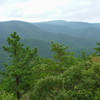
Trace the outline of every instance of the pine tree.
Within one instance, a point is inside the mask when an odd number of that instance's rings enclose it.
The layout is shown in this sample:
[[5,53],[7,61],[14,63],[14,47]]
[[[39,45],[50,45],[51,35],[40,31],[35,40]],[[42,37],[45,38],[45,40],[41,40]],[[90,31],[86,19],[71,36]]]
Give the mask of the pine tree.
[[71,65],[72,65],[74,59],[74,55],[73,54],[69,52],[68,47],[69,46],[64,46],[63,44],[59,44],[57,43],[51,42],[51,51],[55,52],[54,53],[54,55],[53,56],[56,61],[60,66],[64,66],[69,67]]
[[100,43],[96,43],[97,47],[98,45],[99,47],[93,49],[97,50],[96,51],[96,54],[100,56],[100,48]]
[[9,65],[7,64],[5,64],[5,70],[2,77],[2,83],[5,90],[9,92],[14,93],[18,100],[19,100],[24,93],[31,88],[31,84],[30,83],[31,79],[30,79],[32,74],[32,70],[31,70],[34,64],[35,60],[37,56],[37,48],[33,49],[31,49],[28,47],[25,48],[23,44],[20,42],[20,38],[17,34],[16,32],[15,32],[11,34],[9,38],[8,36],[7,43],[8,41],[8,46],[3,46],[3,49],[10,54],[11,55],[9,55],[11,59],[9,60],[11,60]]

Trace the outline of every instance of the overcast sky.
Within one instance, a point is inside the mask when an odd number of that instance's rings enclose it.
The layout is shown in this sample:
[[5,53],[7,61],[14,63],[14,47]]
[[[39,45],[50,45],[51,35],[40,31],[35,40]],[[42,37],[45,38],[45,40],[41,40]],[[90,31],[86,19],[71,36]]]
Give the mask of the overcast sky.
[[60,20],[73,21],[77,21],[94,22],[100,22],[100,0],[0,0],[0,21],[13,20],[20,20],[32,22],[46,21],[51,20]]

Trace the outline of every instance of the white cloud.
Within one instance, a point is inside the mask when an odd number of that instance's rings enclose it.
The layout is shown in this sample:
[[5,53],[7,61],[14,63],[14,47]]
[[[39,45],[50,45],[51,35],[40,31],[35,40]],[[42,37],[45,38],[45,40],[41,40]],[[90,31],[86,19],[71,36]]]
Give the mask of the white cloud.
[[[99,17],[100,17],[99,8],[100,0],[2,0],[2,1],[0,0],[0,21],[7,20],[12,20],[16,19],[19,20],[34,21],[51,20],[59,19],[77,21],[83,21],[96,22],[100,22]],[[94,19],[96,20],[93,20]]]

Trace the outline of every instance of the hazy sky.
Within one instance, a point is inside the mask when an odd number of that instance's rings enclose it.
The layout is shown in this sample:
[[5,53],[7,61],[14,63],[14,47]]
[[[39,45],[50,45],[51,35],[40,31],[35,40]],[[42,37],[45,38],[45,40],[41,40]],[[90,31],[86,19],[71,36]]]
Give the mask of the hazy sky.
[[78,21],[95,22],[100,22],[100,0],[0,0],[0,21],[13,20],[21,20],[33,22],[41,21],[54,20],[59,20],[74,21]]

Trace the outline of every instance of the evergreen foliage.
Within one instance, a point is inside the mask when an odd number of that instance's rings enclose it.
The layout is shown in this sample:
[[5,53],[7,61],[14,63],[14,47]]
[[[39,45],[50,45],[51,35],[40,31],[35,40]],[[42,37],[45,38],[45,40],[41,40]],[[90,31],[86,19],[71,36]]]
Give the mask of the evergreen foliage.
[[[53,57],[51,58],[43,58],[38,56],[38,53],[37,48],[31,49],[30,47],[26,47],[20,42],[20,38],[18,34],[15,32],[10,35],[7,40],[8,44],[8,46],[3,46],[3,49],[8,53],[10,58],[10,62],[9,63],[4,65],[4,70],[0,72],[1,77],[0,84],[0,100],[100,100],[100,62],[95,60],[96,57],[91,55],[85,55],[87,54],[83,51],[81,52],[81,56],[75,57],[73,53],[69,51],[68,47],[67,47],[62,44],[51,42],[51,50],[53,53]],[[99,47],[96,48],[97,54],[100,53]],[[100,42],[96,44],[100,45]],[[99,54],[98,57],[99,59]]]
[[3,46],[4,50],[10,54],[8,55],[12,58],[11,59],[9,66],[8,64],[5,64],[5,71],[1,74],[4,75],[0,77],[2,77],[2,81],[1,83],[3,86],[4,90],[6,90],[8,92],[14,93],[16,96],[18,100],[19,100],[24,93],[28,91],[26,90],[29,90],[31,87],[30,83],[31,79],[30,80],[32,73],[32,68],[35,62],[35,60],[37,56],[37,49],[35,48],[36,49],[31,49],[28,47],[24,48],[24,45],[20,42],[20,38],[16,33],[15,31],[14,33],[10,35],[10,38],[9,36],[7,40],[8,42],[8,46]]
[[100,56],[100,48],[100,43],[96,43],[97,47],[98,45],[99,47],[93,49],[97,50],[96,51],[96,54]]

